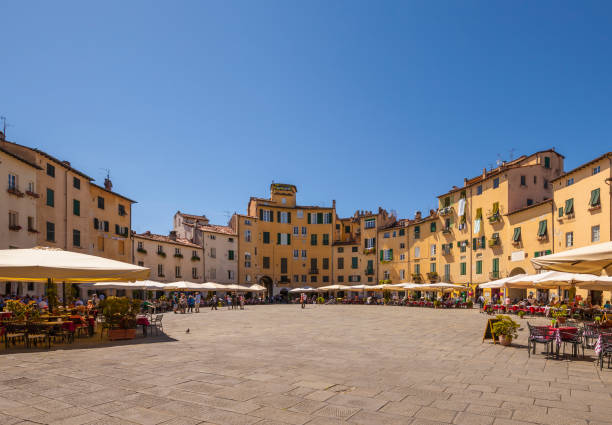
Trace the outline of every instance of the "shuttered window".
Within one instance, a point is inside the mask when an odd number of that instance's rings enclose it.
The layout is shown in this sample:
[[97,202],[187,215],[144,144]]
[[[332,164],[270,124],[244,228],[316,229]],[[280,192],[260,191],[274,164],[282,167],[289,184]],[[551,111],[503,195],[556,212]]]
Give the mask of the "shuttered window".
[[566,200],[565,205],[565,214],[568,215],[573,214],[574,211],[573,206],[573,198],[569,198],[571,199]]
[[600,189],[598,188],[591,191],[591,195],[589,205],[592,207],[599,206],[600,204]]
[[546,236],[547,232],[547,220],[543,220],[539,222],[538,233],[538,237],[542,237]]
[[513,242],[519,242],[521,238],[521,229],[522,228],[518,227],[514,229],[513,239]]

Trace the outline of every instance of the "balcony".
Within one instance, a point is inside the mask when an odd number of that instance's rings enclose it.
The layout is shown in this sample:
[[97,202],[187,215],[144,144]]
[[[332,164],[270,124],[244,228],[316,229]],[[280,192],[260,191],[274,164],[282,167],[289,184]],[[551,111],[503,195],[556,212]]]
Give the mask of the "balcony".
[[439,215],[444,216],[452,214],[453,210],[453,207],[449,206],[445,207],[444,207],[439,210]]
[[311,274],[319,274],[319,269],[317,268],[312,268],[310,269],[309,269],[308,273]]
[[493,238],[488,240],[488,245],[491,249],[492,248],[496,246],[500,245],[500,241],[499,238]]
[[157,255],[158,255],[163,258],[166,258],[166,253],[162,251],[157,251]]
[[445,234],[450,234],[451,232],[451,228],[449,227],[446,227],[442,228],[442,233]]
[[183,254],[179,253],[175,253],[174,256],[175,258],[179,258],[180,259],[184,258]]
[[288,276],[281,276],[279,282],[280,283],[281,283],[285,284],[290,283],[290,278],[289,280]]
[[501,273],[498,271],[494,271],[489,273],[489,278],[490,280],[497,279],[501,278]]
[[438,281],[439,277],[438,273],[436,272],[428,272],[427,274],[427,278],[430,282],[434,283]]
[[[202,259],[198,256],[192,256],[191,258],[191,262],[192,261],[196,262],[201,260]],[[230,259],[233,260],[233,259],[234,258]]]
[[7,188],[7,190],[8,193],[18,197],[22,198],[26,195],[25,194],[17,189],[17,187],[11,187]]
[[143,248],[137,248],[137,252],[145,254],[147,254],[147,250]]
[[29,233],[39,233],[38,230],[29,227],[27,230]]
[[452,249],[450,248],[446,248],[446,247],[442,249],[442,254],[445,255],[451,255],[452,253]]
[[375,248],[373,247],[369,248],[365,248],[363,252],[363,253],[367,255],[368,254],[374,254],[375,252]]
[[412,281],[416,283],[421,283],[422,281],[422,277],[420,273],[413,273],[412,276]]
[[366,274],[364,275],[373,275],[374,273],[374,272],[373,268],[366,268],[364,273]]
[[18,231],[22,229],[22,227],[18,225],[9,225],[9,230],[12,231]]
[[40,195],[32,191],[28,190],[27,189],[25,193],[29,196],[33,198],[39,198],[40,196]]

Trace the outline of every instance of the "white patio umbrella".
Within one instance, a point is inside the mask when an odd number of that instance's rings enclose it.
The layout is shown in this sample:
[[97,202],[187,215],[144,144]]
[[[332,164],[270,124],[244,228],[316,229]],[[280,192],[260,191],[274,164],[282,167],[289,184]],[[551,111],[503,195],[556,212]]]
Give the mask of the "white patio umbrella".
[[588,274],[583,274],[552,271],[548,271],[538,274],[526,275],[511,279],[506,282],[507,287],[525,287],[532,286],[543,289],[554,289],[562,287],[570,287],[578,283],[585,282],[589,282],[595,279],[596,276]]
[[289,290],[290,293],[302,293],[313,292],[317,292],[317,289],[307,286],[305,287],[300,287]]
[[261,285],[257,284],[253,284],[249,286],[250,291],[255,292],[263,292],[267,290],[267,288]]
[[138,281],[134,282],[97,282],[93,284],[87,286],[87,288],[104,289],[122,289],[145,290],[163,290],[167,286],[163,283],[152,281]]
[[421,284],[421,288],[425,288],[422,290],[429,291],[449,291],[456,290],[460,291],[468,289],[465,286],[448,283],[442,282],[438,282],[440,283],[433,283],[422,285]]
[[186,281],[176,281],[178,282],[169,283],[165,288],[169,291],[205,291],[212,290],[202,284]]
[[236,284],[226,284],[228,285],[224,285],[225,289],[225,290],[237,292],[250,292],[251,290],[249,287]]
[[612,291],[612,276],[594,276],[593,280],[586,282],[578,283],[577,286],[582,289],[592,290],[607,291]]
[[221,291],[226,289],[226,285],[218,283],[212,282],[205,282],[207,283],[202,283],[201,286],[203,291],[215,291],[219,290]]
[[38,247],[30,249],[18,249],[0,250],[0,280],[46,282],[52,280],[70,283],[89,282],[132,281],[145,279],[149,277],[149,268],[142,267],[101,257],[61,250],[55,248]]
[[501,288],[505,287],[507,282],[509,282],[513,279],[517,279],[528,275],[524,274],[520,274],[514,276],[500,279],[477,285],[480,287],[478,288],[487,289],[494,289]]
[[550,270],[579,273],[588,273],[597,275],[601,275],[604,269],[607,275],[612,275],[612,242],[604,242],[544,256],[530,259],[536,268],[542,268]]
[[324,292],[327,291],[333,291],[350,290],[351,287],[349,286],[341,285],[335,284],[337,285],[333,285],[325,286],[317,288],[319,292],[320,291]]

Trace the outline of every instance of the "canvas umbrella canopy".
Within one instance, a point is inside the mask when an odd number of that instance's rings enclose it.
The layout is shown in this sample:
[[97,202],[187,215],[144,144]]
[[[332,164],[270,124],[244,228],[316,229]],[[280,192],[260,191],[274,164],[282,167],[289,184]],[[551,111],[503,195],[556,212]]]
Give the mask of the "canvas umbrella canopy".
[[335,284],[337,285],[332,285],[321,287],[318,288],[318,291],[324,291],[322,292],[329,291],[333,291],[350,290],[351,286],[339,285]]
[[88,286],[88,287],[98,289],[123,289],[146,290],[164,290],[167,286],[161,282],[150,281],[146,281],[126,282],[98,282]]
[[150,269],[118,261],[90,255],[72,252],[54,248],[37,247],[29,249],[18,249],[0,250],[0,280],[17,281],[47,282],[52,280],[70,283],[89,282],[131,281],[143,280],[149,277]]
[[229,290],[229,291],[242,292],[247,292],[251,291],[249,287],[235,284],[226,284],[228,285],[224,285],[226,291]]
[[226,289],[226,285],[221,284],[213,282],[205,282],[207,283],[198,284],[201,285],[201,289],[204,291],[211,291],[224,290]]
[[505,283],[509,287],[520,287],[535,286],[536,288],[547,289],[553,289],[572,286],[578,283],[585,282],[590,282],[597,277],[593,275],[561,272],[555,271],[548,271],[543,273],[530,275],[526,275],[510,279]]
[[592,290],[607,291],[612,291],[612,276],[595,276],[591,281],[579,283],[577,286],[582,289]]
[[263,292],[267,290],[266,287],[263,286],[258,284],[253,284],[249,286],[249,290],[253,292]]
[[456,290],[460,291],[468,289],[465,286],[448,283],[440,282],[438,283],[433,283],[429,284],[421,285],[421,288],[426,291],[432,291],[430,290],[441,291],[449,291]]
[[479,284],[478,287],[484,289],[488,288],[489,289],[493,289],[502,288],[506,286],[507,282],[509,282],[514,279],[517,278],[517,279],[528,275],[524,274],[519,274],[521,275],[517,275],[510,277],[504,278],[488,282],[483,284]]
[[288,291],[291,293],[300,293],[313,292],[317,292],[317,289],[308,286],[307,287],[303,287],[295,288]]
[[210,290],[202,284],[192,282],[184,281],[179,281],[171,283],[166,286],[166,290],[173,291],[206,291]]
[[530,259],[536,268],[542,268],[550,270],[578,273],[588,273],[597,275],[601,275],[604,269],[607,275],[612,275],[612,242],[603,242],[605,243],[596,244],[557,253]]

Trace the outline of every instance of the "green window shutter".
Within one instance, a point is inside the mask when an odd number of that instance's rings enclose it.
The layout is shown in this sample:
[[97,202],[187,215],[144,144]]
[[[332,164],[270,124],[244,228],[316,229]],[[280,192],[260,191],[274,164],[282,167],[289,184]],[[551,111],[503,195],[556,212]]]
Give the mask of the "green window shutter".
[[277,245],[280,245],[281,241],[281,238],[280,233],[277,233]]
[[520,240],[521,233],[521,229],[522,228],[518,227],[514,229],[513,240],[515,242],[519,242]]
[[493,272],[499,272],[499,260],[498,258],[494,258],[492,262]]
[[77,216],[80,216],[80,201],[78,200],[73,200],[73,214]]
[[591,196],[589,205],[592,206],[596,206],[600,204],[600,189],[598,188],[591,191]]
[[542,220],[541,222],[540,220],[538,231],[538,237],[542,237],[546,235],[547,231],[547,220]]
[[380,261],[383,261],[383,257],[384,259],[383,254],[384,256],[383,250],[380,250]]
[[486,240],[485,236],[482,236],[481,239],[481,248],[484,248],[486,245]]
[[565,214],[568,215],[573,213],[573,198],[569,198],[571,199],[566,200],[565,207]]
[[287,236],[287,244],[290,245],[291,243],[291,234],[288,233]]
[[323,213],[317,213],[317,224],[322,224],[323,222]]
[[478,240],[477,238],[473,238],[473,250],[476,250],[477,248]]
[[259,216],[260,220],[264,221],[263,220],[263,209],[260,209],[259,212]]
[[393,260],[393,249],[390,249],[389,252],[389,259],[392,260]]
[[332,221],[332,213],[327,213],[328,217],[328,221],[327,219],[328,223],[330,223],[331,225]]
[[373,269],[373,260],[368,260],[367,264],[367,268],[370,270]]
[[466,275],[466,264],[467,263],[463,262],[461,263],[460,264],[460,274],[462,275]]
[[352,268],[354,269],[358,268],[358,257],[352,257]]
[[550,157],[546,157],[545,156],[544,161],[545,168],[551,168],[550,161]]
[[308,224],[311,224],[311,213],[308,213],[307,216],[307,220]]
[[288,223],[291,223],[291,212],[288,212]]
[[549,255],[552,254],[552,250],[546,250],[545,253],[545,255]]
[[270,239],[269,232],[263,232],[263,242],[264,244],[268,244],[270,241]]
[[279,222],[281,222],[281,212],[279,211],[277,211],[277,222],[281,223]]
[[436,231],[436,224],[437,223],[433,222],[431,223],[430,224],[430,230],[432,233]]
[[539,257],[540,256],[540,252],[535,252],[534,255],[534,257]]
[[234,260],[234,252],[233,250],[229,250],[228,253],[228,259],[230,260]]
[[405,234],[405,229],[400,229],[399,232],[399,236],[404,236]]
[[269,211],[270,217],[270,222],[274,222],[274,215],[272,210]]
[[460,248],[461,246],[461,242],[459,241],[457,241],[457,247]]
[[311,234],[311,245],[317,245],[317,235],[315,234]]
[[482,260],[478,260],[477,262],[476,260],[476,274],[482,274]]
[[558,215],[559,217],[563,217],[564,213],[564,211],[563,207],[559,207],[558,210]]

